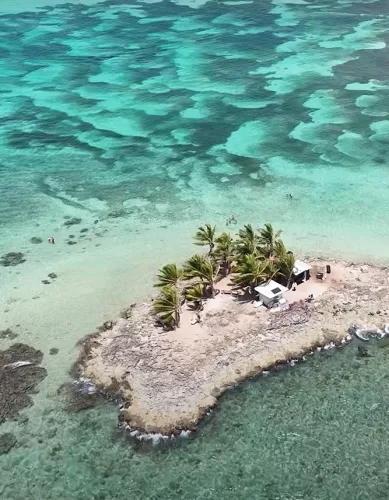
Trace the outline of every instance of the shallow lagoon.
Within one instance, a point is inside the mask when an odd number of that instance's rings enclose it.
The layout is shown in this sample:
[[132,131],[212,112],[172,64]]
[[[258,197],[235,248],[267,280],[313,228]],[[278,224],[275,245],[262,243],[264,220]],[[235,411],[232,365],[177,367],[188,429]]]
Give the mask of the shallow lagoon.
[[[62,397],[56,393],[76,357],[76,342],[128,304],[148,295],[157,266],[190,253],[190,236],[198,224],[212,220],[221,228],[232,213],[240,223],[270,221],[286,230],[287,243],[301,253],[386,263],[389,240],[387,154],[388,150],[387,7],[383,2],[331,2],[228,2],[182,5],[167,3],[120,3],[55,5],[12,14],[2,1],[1,31],[0,176],[0,253],[23,251],[27,261],[16,268],[0,268],[0,329],[12,328],[20,340],[42,350],[48,374],[35,398],[35,405],[24,413],[30,420],[1,426],[16,435],[20,446],[1,458],[1,494],[8,499],[31,498],[44,499],[119,498],[126,494],[136,498],[239,498],[306,499],[386,498],[388,452],[385,439],[387,356],[384,348],[365,361],[356,361],[354,348],[313,359],[293,370],[251,383],[223,397],[222,404],[195,439],[165,452],[143,453],[116,432],[116,409],[107,405],[78,414],[64,414]],[[82,218],[80,225],[64,226],[66,216]],[[53,271],[59,277],[48,285],[42,283]],[[9,347],[11,339],[0,339],[1,349]],[[31,237],[42,237],[43,244],[30,244]],[[56,245],[45,243],[54,234]],[[57,355],[48,354],[52,348],[60,349]]]

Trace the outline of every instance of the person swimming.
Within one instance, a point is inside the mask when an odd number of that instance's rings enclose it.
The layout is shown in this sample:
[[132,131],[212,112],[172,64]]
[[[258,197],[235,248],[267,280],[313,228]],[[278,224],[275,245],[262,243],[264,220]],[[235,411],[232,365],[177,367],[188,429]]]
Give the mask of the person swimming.
[[226,224],[227,226],[231,224],[237,224],[237,221],[234,215],[233,215],[226,220]]

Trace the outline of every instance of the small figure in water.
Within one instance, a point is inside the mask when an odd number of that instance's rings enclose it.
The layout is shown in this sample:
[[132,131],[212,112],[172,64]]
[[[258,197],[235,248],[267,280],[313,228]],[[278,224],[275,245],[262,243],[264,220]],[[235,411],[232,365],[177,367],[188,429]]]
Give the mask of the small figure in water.
[[289,199],[293,199],[293,198],[292,194],[289,193],[285,196]]
[[226,224],[227,226],[231,224],[237,224],[237,221],[233,214],[231,217],[226,220]]
[[54,237],[50,237],[48,240],[49,243],[51,244],[55,244],[55,240]]

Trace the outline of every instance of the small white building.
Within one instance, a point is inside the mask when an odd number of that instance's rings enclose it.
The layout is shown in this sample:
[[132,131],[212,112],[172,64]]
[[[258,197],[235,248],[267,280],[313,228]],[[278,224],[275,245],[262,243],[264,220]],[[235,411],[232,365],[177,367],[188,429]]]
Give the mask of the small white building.
[[311,265],[300,260],[296,259],[295,264],[293,271],[294,281],[297,283],[301,283],[305,281],[310,278],[309,272],[311,268]]
[[287,301],[283,298],[283,293],[289,290],[284,286],[272,280],[270,280],[265,284],[255,287],[255,290],[258,294],[258,300],[262,302],[265,306],[270,307],[277,303],[282,304]]

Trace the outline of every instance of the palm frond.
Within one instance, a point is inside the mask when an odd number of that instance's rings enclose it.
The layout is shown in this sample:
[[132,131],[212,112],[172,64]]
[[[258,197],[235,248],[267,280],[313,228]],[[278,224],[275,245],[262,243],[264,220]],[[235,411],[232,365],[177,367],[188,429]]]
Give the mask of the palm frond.
[[158,280],[154,285],[154,287],[163,287],[169,285],[177,285],[180,280],[182,279],[183,275],[183,269],[178,268],[176,264],[167,264],[161,268],[158,272],[157,276]]

